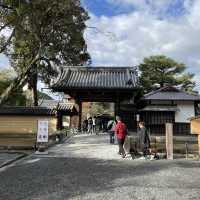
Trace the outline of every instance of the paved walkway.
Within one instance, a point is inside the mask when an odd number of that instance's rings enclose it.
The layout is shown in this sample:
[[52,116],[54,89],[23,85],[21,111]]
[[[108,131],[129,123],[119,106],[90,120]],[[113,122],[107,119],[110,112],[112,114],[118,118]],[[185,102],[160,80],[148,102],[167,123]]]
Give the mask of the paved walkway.
[[49,155],[50,157],[54,156],[57,157],[65,157],[84,158],[84,157],[96,159],[109,160],[121,160],[122,158],[117,154],[118,150],[118,145],[109,144],[109,135],[107,134],[92,135],[84,134],[80,134],[82,135],[77,135],[72,138],[68,141],[68,144],[64,143],[65,144],[59,144],[55,146],[49,150]]
[[0,170],[0,200],[83,200],[200,200],[200,162],[196,161],[177,160],[171,161],[164,160],[154,161],[138,160],[122,159],[116,154],[117,150],[117,146],[108,144],[108,135],[91,136],[83,135],[78,135],[67,142],[49,149],[49,154],[41,156],[37,155],[33,155],[21,160],[13,166]]

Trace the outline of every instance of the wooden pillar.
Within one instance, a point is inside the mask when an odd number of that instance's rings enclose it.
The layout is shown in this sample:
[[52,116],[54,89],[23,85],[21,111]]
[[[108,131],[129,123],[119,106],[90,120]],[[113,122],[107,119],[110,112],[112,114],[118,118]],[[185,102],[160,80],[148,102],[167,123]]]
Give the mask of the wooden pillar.
[[200,156],[200,134],[198,134],[198,142],[199,154],[199,158]]
[[115,102],[114,109],[114,115],[116,116],[118,114],[117,107],[117,102]]
[[62,114],[59,112],[57,112],[57,130],[61,130],[62,128]]
[[70,118],[69,127],[72,128],[73,116],[70,116]]
[[173,160],[173,124],[171,123],[166,123],[166,147],[167,159]]
[[119,96],[117,93],[117,98],[115,102],[115,116],[119,115],[120,113],[119,114],[120,110],[120,103]]
[[81,131],[82,119],[82,103],[79,99],[78,104],[79,109],[78,118],[78,130]]

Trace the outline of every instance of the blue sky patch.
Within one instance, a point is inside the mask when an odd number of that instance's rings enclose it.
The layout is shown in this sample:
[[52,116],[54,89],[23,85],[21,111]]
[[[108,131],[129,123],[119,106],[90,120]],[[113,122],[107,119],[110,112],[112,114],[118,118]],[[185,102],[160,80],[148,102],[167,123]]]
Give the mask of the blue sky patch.
[[84,7],[92,13],[99,17],[100,16],[107,16],[109,17],[131,12],[134,11],[134,7],[129,5],[130,6],[120,4],[116,4],[110,3],[106,0],[82,0]]
[[[142,9],[141,7],[139,8],[137,4],[125,3],[114,2],[112,3],[107,0],[82,0],[82,2],[85,8],[95,15],[99,17],[100,16],[105,16],[110,17],[122,14],[127,14],[131,12],[133,12],[137,10]],[[184,0],[175,0],[171,1],[169,0],[170,3],[167,5],[168,7],[159,8],[153,7],[157,4],[152,3],[152,1],[146,0],[145,0],[145,4],[150,7],[153,13],[155,10],[157,15],[158,13],[158,17],[163,17],[161,18],[170,17],[177,17],[182,16],[187,13],[187,11],[184,5]],[[194,0],[191,0],[191,5],[193,1]]]
[[184,1],[182,0],[176,0],[172,1],[168,8],[166,12],[166,15],[174,17],[177,17],[182,16],[187,13],[187,11],[185,7],[184,6]]

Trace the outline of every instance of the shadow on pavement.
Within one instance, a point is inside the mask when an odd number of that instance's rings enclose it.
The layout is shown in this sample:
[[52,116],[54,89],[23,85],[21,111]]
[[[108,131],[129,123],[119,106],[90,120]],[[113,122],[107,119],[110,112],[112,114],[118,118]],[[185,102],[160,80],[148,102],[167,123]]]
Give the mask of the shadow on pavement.
[[[123,162],[115,160],[102,160],[83,158],[42,158],[33,163],[29,162],[26,162],[21,163],[0,173],[0,192],[1,196],[0,199],[18,200],[27,199],[69,199],[91,193],[100,193],[107,190],[111,191],[117,187],[127,186],[144,187],[142,186],[151,187],[155,186],[175,188],[180,186],[181,183],[184,188],[193,187],[188,183],[187,185],[187,177],[184,183],[182,179],[178,179],[179,174],[173,173],[173,167],[183,169],[195,166],[198,170],[200,163],[190,162],[186,163],[180,161],[176,163],[164,161],[148,162],[144,161],[138,162],[134,162],[125,161]],[[195,187],[200,189],[199,182],[197,183],[193,179]],[[160,177],[167,176],[166,182],[162,182]],[[169,169],[172,168],[171,175]]]

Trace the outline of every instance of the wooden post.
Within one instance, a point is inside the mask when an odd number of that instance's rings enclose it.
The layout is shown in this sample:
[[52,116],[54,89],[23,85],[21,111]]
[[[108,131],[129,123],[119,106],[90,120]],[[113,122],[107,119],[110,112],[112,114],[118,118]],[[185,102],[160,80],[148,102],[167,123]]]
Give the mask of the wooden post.
[[173,124],[171,123],[166,123],[166,147],[167,159],[173,160]]
[[199,153],[199,158],[200,156],[200,134],[198,134],[198,141]]
[[120,113],[120,103],[119,96],[117,93],[117,98],[115,104],[115,116],[119,115]]
[[118,102],[115,102],[115,108],[114,112],[115,116],[119,115],[118,104]]
[[138,114],[136,114],[136,124],[137,122],[136,127],[137,125],[136,129],[138,133],[139,127],[140,115]]
[[63,123],[62,118],[62,114],[59,112],[57,112],[57,130],[62,130],[62,125]]
[[79,110],[78,117],[79,115],[78,124],[78,130],[81,131],[82,117],[82,102],[80,101],[78,101]]

